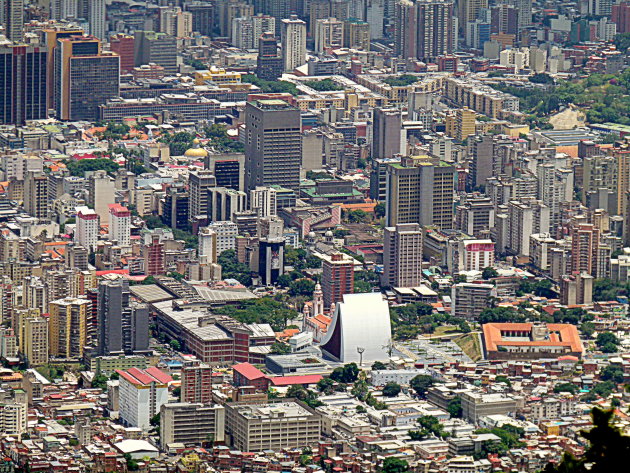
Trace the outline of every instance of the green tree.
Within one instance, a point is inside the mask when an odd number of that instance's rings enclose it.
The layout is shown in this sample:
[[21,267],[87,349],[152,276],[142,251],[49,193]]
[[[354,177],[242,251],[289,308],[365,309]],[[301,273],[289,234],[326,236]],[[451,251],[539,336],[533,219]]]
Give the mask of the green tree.
[[282,355],[291,353],[291,350],[290,346],[286,343],[275,341],[271,346],[271,353],[274,354],[280,354]]
[[623,369],[620,365],[616,364],[610,364],[602,369],[600,373],[600,378],[602,381],[606,381],[610,380],[617,384],[620,384],[624,382],[625,377]]
[[554,386],[554,392],[557,393],[568,392],[572,394],[576,394],[579,390],[579,388],[575,385],[571,383],[561,383]]
[[381,218],[385,216],[386,212],[386,207],[384,203],[380,202],[375,206],[374,211],[376,218]]
[[605,353],[615,353],[617,350],[617,346],[619,342],[618,338],[614,334],[610,332],[602,332],[597,335],[596,341],[596,345]]
[[429,388],[434,384],[434,380],[431,376],[427,375],[418,375],[410,380],[410,387],[415,391],[417,395],[424,397]]
[[381,473],[405,473],[409,471],[409,467],[408,462],[404,460],[396,457],[387,457],[383,462]]
[[357,379],[360,371],[356,363],[351,363],[334,369],[330,376],[332,380],[343,383],[354,383]]
[[620,466],[624,465],[630,455],[630,437],[623,435],[619,429],[612,425],[614,411],[596,408],[592,409],[593,428],[588,431],[583,431],[579,434],[586,439],[589,443],[584,455],[578,459],[566,452],[559,465],[548,464],[542,473],[606,473],[620,471]]
[[499,274],[497,270],[491,267],[487,267],[483,269],[482,274],[482,279],[487,280],[495,278],[499,276]]
[[387,382],[383,388],[382,392],[385,397],[396,397],[401,391],[401,387],[398,383],[392,382]]
[[248,265],[245,264],[238,261],[235,250],[226,250],[219,255],[218,262],[222,267],[222,276],[226,279],[235,279],[245,286],[249,286],[252,284],[251,271]]
[[457,396],[448,401],[447,410],[451,417],[456,418],[461,418],[463,414],[463,409],[461,403],[461,397]]
[[373,363],[371,367],[372,370],[377,371],[385,370],[387,369],[387,365],[382,362],[378,361],[377,361]]
[[181,343],[177,340],[174,339],[169,342],[169,346],[170,346],[172,350],[176,351],[180,351],[181,349]]
[[334,390],[334,381],[328,377],[323,377],[317,384],[317,388],[319,392],[323,392],[327,394],[331,394]]
[[293,296],[297,296],[301,295],[312,298],[316,283],[312,280],[307,278],[303,278],[291,282],[289,286],[289,294]]

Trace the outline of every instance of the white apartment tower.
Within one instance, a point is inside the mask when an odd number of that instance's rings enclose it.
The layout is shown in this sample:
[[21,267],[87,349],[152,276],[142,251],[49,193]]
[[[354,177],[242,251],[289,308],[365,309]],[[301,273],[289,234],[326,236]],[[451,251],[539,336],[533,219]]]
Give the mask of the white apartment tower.
[[287,73],[306,63],[306,38],[307,34],[306,23],[298,18],[296,15],[291,15],[291,18],[282,20],[282,43],[283,51],[284,69]]

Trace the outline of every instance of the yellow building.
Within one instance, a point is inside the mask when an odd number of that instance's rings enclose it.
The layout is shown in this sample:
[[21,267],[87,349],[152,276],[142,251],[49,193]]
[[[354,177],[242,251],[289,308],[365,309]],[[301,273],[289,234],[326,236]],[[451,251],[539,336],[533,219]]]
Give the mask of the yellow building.
[[476,113],[472,110],[465,107],[456,111],[455,118],[455,138],[460,141],[465,140],[469,135],[474,135],[476,131],[475,127],[476,119]]
[[234,71],[228,71],[223,68],[212,67],[210,70],[200,71],[195,71],[195,85],[203,85],[207,80],[216,84],[220,84],[233,83],[231,84],[241,83],[242,75],[240,72]]
[[70,298],[66,298],[53,301],[49,304],[49,349],[50,355],[60,358],[82,358],[85,346],[90,342],[88,326],[88,321],[91,311],[91,301],[86,299]]
[[21,334],[20,344],[22,347],[21,351],[22,355],[30,366],[38,366],[48,363],[48,321],[46,318],[37,316],[38,317],[26,317],[22,319]]

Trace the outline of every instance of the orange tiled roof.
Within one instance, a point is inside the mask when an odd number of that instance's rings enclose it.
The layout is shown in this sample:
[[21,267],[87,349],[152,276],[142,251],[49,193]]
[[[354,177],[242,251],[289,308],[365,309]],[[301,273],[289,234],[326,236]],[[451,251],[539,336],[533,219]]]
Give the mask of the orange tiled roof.
[[514,341],[502,338],[502,331],[516,331],[531,332],[533,325],[532,323],[491,323],[483,325],[483,333],[486,346],[489,351],[497,351],[499,344],[503,346],[537,346],[541,347],[548,346],[564,346],[569,347],[572,352],[583,352],[583,346],[576,327],[570,324],[546,324],[550,334],[550,340],[546,341]]

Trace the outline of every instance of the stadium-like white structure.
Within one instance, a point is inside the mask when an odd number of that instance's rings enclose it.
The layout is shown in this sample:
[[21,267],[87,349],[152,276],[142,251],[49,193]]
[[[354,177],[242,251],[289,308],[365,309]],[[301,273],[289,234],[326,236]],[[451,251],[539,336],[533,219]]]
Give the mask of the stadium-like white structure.
[[343,296],[343,302],[337,303],[334,315],[326,336],[321,345],[322,352],[337,361],[345,363],[354,362],[370,362],[389,359],[388,352],[391,341],[391,329],[389,308],[387,303],[379,293],[365,293],[361,294],[347,294]]

